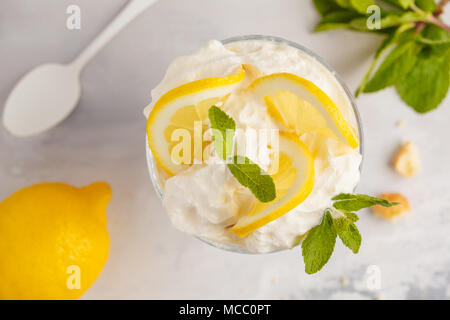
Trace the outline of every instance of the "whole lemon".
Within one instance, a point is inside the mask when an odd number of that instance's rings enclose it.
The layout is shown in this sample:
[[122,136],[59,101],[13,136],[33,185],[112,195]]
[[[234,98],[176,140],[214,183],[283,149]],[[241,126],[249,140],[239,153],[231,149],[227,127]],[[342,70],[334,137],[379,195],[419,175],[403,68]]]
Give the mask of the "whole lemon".
[[92,284],[101,272],[107,259],[109,250],[109,237],[107,229],[106,209],[112,193],[108,183],[99,182],[80,188],[60,183],[43,183],[30,186],[20,190],[3,200],[0,205],[0,299],[75,299],[81,296]]

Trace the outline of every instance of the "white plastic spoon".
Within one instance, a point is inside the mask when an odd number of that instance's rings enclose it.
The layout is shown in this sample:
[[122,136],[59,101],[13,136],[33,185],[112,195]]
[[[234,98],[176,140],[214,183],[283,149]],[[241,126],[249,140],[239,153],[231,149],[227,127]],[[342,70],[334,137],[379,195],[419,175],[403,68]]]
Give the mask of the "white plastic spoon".
[[121,12],[93,42],[71,63],[67,65],[57,64],[44,64],[33,69],[18,82],[10,94],[6,102],[3,114],[3,122],[8,131],[17,136],[29,136],[41,133],[55,126],[66,118],[75,108],[79,100],[81,92],[79,76],[83,68],[96,54],[106,44],[131,21],[140,13],[158,0],[131,0]]

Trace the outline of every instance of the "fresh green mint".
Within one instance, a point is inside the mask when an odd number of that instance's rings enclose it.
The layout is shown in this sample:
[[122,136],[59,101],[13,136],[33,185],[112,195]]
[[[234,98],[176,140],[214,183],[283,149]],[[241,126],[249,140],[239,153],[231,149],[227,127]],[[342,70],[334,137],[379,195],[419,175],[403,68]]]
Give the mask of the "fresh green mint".
[[424,113],[434,109],[443,99],[446,95],[450,84],[450,54],[445,54],[441,56],[437,54],[433,53],[432,49],[428,48],[420,53],[418,57],[417,62],[411,70],[401,82],[396,85],[397,92],[404,101],[414,108],[417,112]]
[[[252,162],[249,158],[237,155],[233,157],[227,165],[230,171],[237,180],[251,191],[260,202],[270,202],[276,198],[276,189],[272,177],[265,172],[256,164]],[[228,161],[233,147],[233,142],[234,132],[236,127],[234,119],[219,108],[215,106],[211,106],[209,110],[209,118],[213,132],[214,148],[221,159]]]
[[413,3],[414,5],[414,0],[388,0],[386,1],[392,4],[396,5],[404,9],[405,9],[409,8]]
[[[369,93],[378,91],[388,87],[394,86],[402,100],[419,113],[425,113],[438,107],[446,96],[450,85],[450,26],[446,25],[440,18],[445,6],[450,0],[441,0],[437,2],[433,0],[313,0],[315,6],[322,18],[315,28],[316,32],[338,29],[346,29],[363,32],[377,33],[383,35],[385,39],[376,52],[373,61],[356,92],[356,97],[361,93]],[[380,28],[368,29],[368,19],[373,13],[369,7],[376,4],[380,9]]]
[[[320,271],[329,260],[334,250],[336,239],[338,235],[342,242],[346,246],[354,253],[358,253],[361,243],[361,236],[355,224],[359,219],[355,211],[377,205],[388,207],[398,204],[382,199],[360,194],[349,194],[343,193],[332,198],[333,206],[325,211],[321,223],[296,239],[296,245],[301,243],[302,253],[305,265],[305,273],[312,274]],[[229,139],[232,144],[236,125],[234,119],[215,105],[209,108],[209,117],[213,131],[213,137],[215,150],[222,159],[230,162],[226,164],[230,171],[237,180],[251,191],[260,202],[272,202],[276,197],[276,189],[272,177],[266,173],[256,164],[246,157],[238,155],[230,158],[232,147],[226,147]]]
[[342,243],[354,253],[358,253],[362,241],[360,233],[355,224],[359,219],[355,211],[375,205],[380,205],[386,207],[397,205],[397,203],[387,201],[387,200],[359,194],[340,194],[332,199],[334,202],[332,208],[326,209],[321,222],[318,226],[313,228],[307,233],[306,237],[302,235],[300,239],[304,239],[302,243],[302,255],[304,260],[306,273],[311,274],[319,272],[329,260],[334,250],[337,235],[341,239]]
[[333,223],[336,231],[343,244],[349,248],[354,254],[358,253],[361,243],[361,236],[355,224],[351,220],[346,217],[341,218],[333,219]]
[[333,224],[333,219],[330,210],[327,210],[324,215],[320,224],[309,231],[308,234],[302,243],[302,253],[305,264],[305,273],[312,274],[318,272],[328,261],[333,253],[337,235],[336,230]]
[[264,202],[270,202],[276,198],[276,192],[275,185],[271,176],[264,172],[262,170],[259,166],[246,157],[239,156],[235,156],[232,163],[226,164],[234,176],[241,184],[249,189],[256,197],[259,201]]
[[365,85],[364,92],[368,93],[371,92],[375,92],[394,85],[402,80],[413,68],[417,60],[417,56],[423,46],[418,43],[406,41],[405,43],[397,45],[386,57],[368,83]]
[[349,212],[358,211],[362,209],[370,207],[376,205],[380,205],[385,207],[389,207],[399,204],[395,202],[390,202],[384,199],[378,198],[373,197],[361,194],[347,194],[343,193],[331,199],[334,201],[333,206],[335,209],[342,210]]
[[359,219],[358,215],[356,213],[343,210],[339,210],[346,216],[346,218],[353,222],[357,222]]
[[215,150],[221,159],[226,160],[228,155],[232,152],[234,132],[236,127],[234,119],[229,116],[219,108],[216,106],[211,106],[208,112],[212,130],[212,137],[214,142]]

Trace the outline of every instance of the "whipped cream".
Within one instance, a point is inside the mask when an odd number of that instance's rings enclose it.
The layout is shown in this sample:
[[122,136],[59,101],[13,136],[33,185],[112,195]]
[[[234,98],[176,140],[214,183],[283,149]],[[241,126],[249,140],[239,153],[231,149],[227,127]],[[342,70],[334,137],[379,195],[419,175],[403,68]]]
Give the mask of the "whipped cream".
[[[160,172],[159,176],[163,192],[163,204],[174,226],[182,231],[196,236],[221,248],[261,253],[290,248],[296,244],[298,238],[320,222],[325,209],[331,205],[331,197],[343,192],[352,192],[359,181],[360,175],[359,168],[362,158],[359,152],[331,139],[318,139],[315,133],[306,133],[299,138],[312,150],[316,150],[315,159],[315,182],[313,190],[306,200],[288,213],[253,232],[243,239],[228,231],[226,227],[236,222],[237,218],[248,211],[254,198],[251,192],[237,181],[223,163],[213,161],[202,165],[195,165],[168,179]],[[356,128],[357,122],[347,95],[333,74],[312,56],[286,44],[263,40],[246,40],[223,45],[220,41],[213,40],[193,54],[175,59],[170,65],[164,78],[158,86],[152,90],[152,104],[143,111],[147,117],[153,105],[166,92],[185,83],[205,78],[234,75],[243,63],[254,66],[254,76],[282,72],[289,72],[309,80],[322,89],[334,101],[347,121]],[[222,109],[235,119],[238,128],[246,129],[279,128],[267,113],[265,104],[250,96],[246,96],[237,91],[231,94]]]

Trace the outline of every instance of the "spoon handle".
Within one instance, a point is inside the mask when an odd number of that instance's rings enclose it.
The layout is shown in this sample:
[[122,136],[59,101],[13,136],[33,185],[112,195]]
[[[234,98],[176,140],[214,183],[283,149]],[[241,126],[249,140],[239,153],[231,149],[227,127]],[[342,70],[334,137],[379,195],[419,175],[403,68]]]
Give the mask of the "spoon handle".
[[71,64],[80,72],[83,68],[97,53],[100,50],[119,32],[138,15],[158,0],[131,0],[121,12],[116,17],[81,53]]

